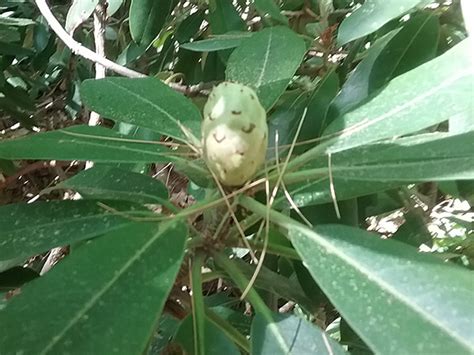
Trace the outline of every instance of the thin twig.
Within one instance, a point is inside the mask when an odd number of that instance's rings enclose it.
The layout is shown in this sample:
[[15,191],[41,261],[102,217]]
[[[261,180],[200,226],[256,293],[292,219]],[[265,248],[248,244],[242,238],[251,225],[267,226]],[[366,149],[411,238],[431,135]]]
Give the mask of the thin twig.
[[36,5],[51,28],[56,34],[65,44],[65,45],[71,49],[74,54],[81,56],[89,60],[102,65],[107,69],[126,77],[134,78],[147,77],[143,74],[122,66],[106,58],[100,56],[96,53],[80,44],[72,36],[68,34],[53,14],[50,9],[46,1],[47,0],[35,0]]
[[[36,5],[51,28],[56,34],[74,54],[78,55],[95,63],[102,65],[107,70],[109,70],[126,77],[135,78],[142,78],[147,77],[147,75],[125,67],[118,64],[106,58],[99,55],[93,51],[85,47],[71,36],[66,31],[56,18],[47,4],[46,0],[35,0]],[[205,93],[216,83],[201,83],[190,86],[183,85],[176,83],[169,83],[168,85],[173,89],[187,96],[194,96],[201,93]]]

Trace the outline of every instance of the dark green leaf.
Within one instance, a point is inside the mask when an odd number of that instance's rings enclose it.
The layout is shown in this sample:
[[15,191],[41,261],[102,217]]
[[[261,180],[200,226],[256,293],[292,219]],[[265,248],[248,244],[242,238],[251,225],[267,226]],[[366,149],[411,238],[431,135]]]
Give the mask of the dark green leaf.
[[279,314],[274,314],[274,323],[268,323],[265,318],[259,314],[256,314],[252,326],[252,333],[251,337],[252,343],[252,354],[322,354],[341,355],[346,353],[342,347],[336,342],[314,325],[294,315],[286,316]]
[[286,27],[278,26],[265,29],[255,34],[250,38],[246,39],[242,43],[231,55],[228,62],[226,72],[226,79],[244,84],[252,87],[256,89],[263,106],[268,110],[273,106],[276,101],[285,90],[301,62],[306,51],[305,42],[295,33]]
[[131,36],[136,43],[141,46],[147,46],[157,37],[167,18],[173,9],[177,1],[175,0],[132,0],[130,8],[130,14],[129,23]]
[[343,45],[351,41],[371,33],[375,31],[391,20],[402,15],[407,12],[412,8],[420,4],[430,3],[430,0],[367,0],[363,5],[348,17],[346,17],[339,27],[338,34],[338,41],[339,45]]
[[261,15],[264,17],[269,16],[275,20],[283,24],[288,25],[288,20],[281,12],[280,8],[274,0],[255,0],[254,3],[255,7],[259,13]]
[[327,151],[334,152],[369,143],[385,138],[404,135],[421,130],[446,120],[453,116],[466,112],[471,109],[473,72],[471,68],[470,48],[468,41],[464,41],[447,52],[425,64],[394,79],[375,97],[363,106],[336,119],[324,133],[331,134],[338,132],[336,136],[317,149],[325,147]]
[[156,162],[173,160],[173,153],[166,147],[146,141],[140,142],[140,140],[127,141],[128,137],[124,136],[104,127],[73,126],[65,129],[35,134],[24,137],[0,142],[0,157],[7,159],[44,159],[67,160],[90,160],[100,162]]
[[244,39],[252,36],[252,33],[242,32],[231,32],[226,34],[213,36],[212,38],[201,40],[183,44],[181,47],[192,51],[205,52],[217,51],[237,47],[241,44]]
[[[32,354],[61,353],[99,353],[120,352],[131,354],[141,354],[146,349],[148,341],[180,267],[184,253],[186,229],[183,224],[174,222],[161,225],[136,223],[111,233],[80,248],[58,265],[44,277],[22,289],[22,294],[14,298],[0,314],[1,324],[9,329],[15,329],[17,332],[1,332],[0,337],[3,351],[7,353],[23,352]],[[51,292],[59,286],[62,292]]]
[[244,22],[235,8],[232,0],[211,0],[209,6],[208,21],[214,35],[223,34],[232,31],[243,31],[246,27]]
[[[88,239],[129,224],[131,220],[110,212],[98,205],[97,201],[77,200],[79,201],[61,201],[39,202],[28,204],[24,203],[0,206],[0,260],[6,260],[21,257],[26,257],[43,252],[54,247],[67,245],[73,242]],[[102,201],[106,205],[124,213],[132,213],[138,209],[139,205],[124,202]]]
[[[238,355],[240,353],[236,345],[230,341],[223,331],[214,324],[210,320],[206,319],[204,332],[205,336],[206,355],[223,355],[221,354]],[[193,326],[193,320],[191,316],[184,319],[175,335],[174,340],[182,346],[186,353],[191,355],[195,354],[194,349]]]
[[180,122],[191,131],[196,137],[200,137],[200,125],[201,117],[199,112],[192,102],[170,88],[159,80],[154,78],[133,79],[125,78],[108,78],[99,80],[86,80],[81,86],[81,96],[85,104],[91,109],[107,118],[148,128],[163,134],[183,140],[189,140],[180,127]]
[[438,42],[439,26],[437,17],[432,14],[421,13],[408,21],[402,28],[394,31],[379,39],[368,51],[366,56],[358,65],[344,85],[341,91],[331,106],[332,116],[336,117],[349,111],[361,103],[393,78],[406,72],[431,59],[435,56]]
[[157,180],[145,175],[124,170],[113,167],[101,166],[96,167],[83,171],[75,176],[58,184],[55,188],[62,188],[75,190],[83,196],[91,198],[103,198],[129,201],[144,204],[157,204],[167,203],[168,195],[167,189],[163,183]]

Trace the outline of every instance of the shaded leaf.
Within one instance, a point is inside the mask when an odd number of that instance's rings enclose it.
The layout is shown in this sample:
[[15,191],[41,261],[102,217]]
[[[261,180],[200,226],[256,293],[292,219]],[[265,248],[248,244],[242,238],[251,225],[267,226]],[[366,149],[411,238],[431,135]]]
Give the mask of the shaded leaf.
[[279,314],[273,314],[274,322],[269,324],[266,319],[258,313],[253,320],[251,337],[252,343],[252,354],[335,354],[346,354],[343,348],[336,342],[314,325],[294,315],[287,316]]
[[273,0],[255,0],[254,3],[255,8],[257,9],[258,13],[264,17],[269,16],[275,20],[283,24],[288,25],[288,20],[281,12],[279,7],[275,1]]
[[[214,355],[212,354],[219,355],[223,354],[234,355],[238,355],[240,353],[236,345],[230,341],[223,331],[208,319],[206,317],[204,330],[205,338],[205,354]],[[195,354],[194,347],[193,324],[192,316],[187,316],[182,322],[174,337],[174,341],[180,344],[186,352],[186,353],[191,355]]]
[[130,33],[134,41],[141,46],[147,46],[157,37],[165,22],[168,16],[171,12],[176,4],[177,0],[132,0],[130,8],[129,19]]
[[213,36],[212,38],[196,41],[189,43],[182,44],[181,47],[192,51],[205,52],[217,51],[227,49],[238,47],[244,39],[252,36],[252,34],[247,32],[232,32],[224,34]]
[[99,0],[74,0],[71,6],[68,11],[66,18],[66,22],[65,27],[66,31],[70,33],[70,34],[74,33],[75,29],[88,19],[92,14],[94,10],[99,2]]

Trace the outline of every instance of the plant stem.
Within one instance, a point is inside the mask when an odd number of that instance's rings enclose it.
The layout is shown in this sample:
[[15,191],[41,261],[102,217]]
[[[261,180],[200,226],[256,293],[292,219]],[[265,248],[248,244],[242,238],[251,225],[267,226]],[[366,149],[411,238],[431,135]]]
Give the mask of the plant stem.
[[[247,196],[241,196],[239,200],[239,204],[264,218],[267,216],[267,207],[263,204],[262,204]],[[284,228],[288,228],[289,224],[290,225],[300,224],[291,218],[281,213],[274,210],[270,210],[269,213],[270,220],[274,223]],[[303,227],[307,228],[306,226]]]
[[[247,293],[246,297],[252,305],[256,313],[260,314],[264,319],[267,322],[269,331],[273,333],[281,348],[290,350],[284,339],[281,335],[279,330],[275,323],[274,317],[272,311],[267,306],[256,290],[252,287]],[[246,289],[249,281],[236,265],[224,253],[215,252],[213,255],[214,260],[230,277],[237,285],[242,290]]]
[[[301,259],[297,252],[292,248],[276,244],[272,244],[270,242],[267,247],[267,252],[270,254],[281,256],[291,259],[297,260],[301,260]],[[251,243],[252,247],[257,250],[261,250],[263,247],[263,243],[259,242],[260,243]]]
[[206,307],[205,312],[208,319],[218,327],[231,339],[243,350],[247,353],[250,353],[250,344],[247,338],[243,335],[234,327],[226,320],[221,317],[214,312],[210,308]]
[[206,355],[205,338],[205,309],[202,288],[202,278],[201,274],[204,257],[203,253],[197,252],[193,257],[191,261],[191,271],[192,303],[194,338],[194,351],[196,355]]
[[[229,259],[227,255],[217,252],[212,254],[215,261],[229,276],[236,284],[241,290],[245,289],[249,281],[236,265]],[[247,297],[252,306],[254,307],[255,311],[263,315],[269,321],[274,321],[270,309],[266,305],[263,300],[254,288],[249,290]]]

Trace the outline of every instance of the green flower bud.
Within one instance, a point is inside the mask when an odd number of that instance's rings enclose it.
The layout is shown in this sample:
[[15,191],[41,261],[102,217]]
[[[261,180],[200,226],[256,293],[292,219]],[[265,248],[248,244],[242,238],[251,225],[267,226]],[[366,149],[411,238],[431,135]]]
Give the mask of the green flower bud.
[[212,91],[204,107],[204,119],[202,123],[203,150],[204,158],[208,167],[217,177],[222,184],[228,186],[240,186],[252,178],[265,159],[268,139],[268,130],[265,110],[260,103],[255,92],[248,87],[237,83],[225,82],[215,87]]

